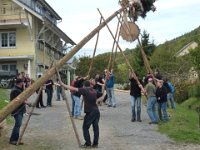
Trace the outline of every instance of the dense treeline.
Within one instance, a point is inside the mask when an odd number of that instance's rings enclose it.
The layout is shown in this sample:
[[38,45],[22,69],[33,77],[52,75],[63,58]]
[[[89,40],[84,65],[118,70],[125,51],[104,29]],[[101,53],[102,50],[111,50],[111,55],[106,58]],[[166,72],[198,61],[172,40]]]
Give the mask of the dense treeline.
[[[199,74],[200,66],[200,55],[199,50],[200,46],[191,51],[189,55],[186,55],[182,57],[175,57],[175,54],[182,48],[189,43],[194,41],[200,45],[200,26],[198,28],[192,31],[170,41],[167,41],[163,44],[156,46],[153,41],[149,39],[150,35],[145,31],[143,31],[141,39],[143,47],[151,66],[152,70],[159,69],[162,75],[170,79],[177,89],[177,97],[184,97],[179,100],[181,101],[186,98],[187,98],[188,94],[184,93],[189,85],[187,81],[189,75],[189,71],[193,66]],[[130,63],[134,70],[138,75],[140,79],[147,74],[144,65],[140,51],[140,47],[136,45],[136,48],[132,49],[126,49],[124,52],[130,62]],[[116,83],[128,83],[128,74],[129,70],[120,52],[118,52],[115,60],[114,71],[116,78]],[[93,69],[92,67],[91,77],[94,77],[96,73],[103,74],[104,69],[107,69],[110,53],[105,53],[99,55],[95,57],[94,62]],[[90,56],[84,56],[79,58],[79,63],[78,61],[76,73],[79,75],[86,75],[88,71],[91,60]]]

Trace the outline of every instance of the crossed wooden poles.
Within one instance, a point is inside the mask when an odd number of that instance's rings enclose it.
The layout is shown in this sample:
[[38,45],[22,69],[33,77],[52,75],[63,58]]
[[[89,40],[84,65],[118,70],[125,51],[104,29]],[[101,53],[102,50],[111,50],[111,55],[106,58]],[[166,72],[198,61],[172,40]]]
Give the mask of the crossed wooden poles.
[[[101,18],[99,26],[97,27],[78,43],[73,49],[54,65],[40,78],[33,84],[29,87],[22,93],[18,96],[10,103],[0,111],[0,122],[1,122],[14,110],[18,107],[28,98],[40,87],[39,93],[37,98],[34,104],[35,105],[39,99],[39,95],[42,91],[42,88],[40,88],[46,81],[50,78],[56,73],[60,82],[61,82],[61,79],[58,70],[72,57],[93,37],[96,33],[98,33],[96,45],[98,42],[99,32],[102,28],[106,26],[108,29],[116,45],[116,52],[118,47],[119,51],[120,50],[126,63],[133,74],[138,84],[141,85],[134,71],[129,62],[118,43],[119,39],[119,34],[117,39],[117,32],[115,36],[114,36],[108,25],[109,22],[115,17],[122,12],[126,8],[122,8],[112,14],[111,16],[106,19],[105,20],[103,16],[99,9],[98,10],[98,11],[101,16]],[[79,136],[73,119],[70,114],[71,113],[69,103],[67,99],[66,92],[65,94],[64,89],[62,86],[62,92],[63,96],[66,101],[67,109],[70,116],[70,120],[71,120],[76,137],[78,145],[80,146],[81,144]],[[31,110],[30,115],[28,118],[26,123],[21,133],[18,143],[19,144],[26,129],[32,113],[34,109],[34,106]],[[148,65],[148,60],[144,58],[146,56],[144,52],[142,52],[145,63],[147,65],[146,67],[150,72],[150,65]],[[138,41],[141,47],[141,51],[143,50],[142,46],[138,38]],[[88,73],[89,75],[91,71],[91,66]],[[113,53],[114,45],[113,43],[112,53]],[[94,51],[93,58],[95,54],[96,53]],[[111,56],[109,61],[110,63],[111,61]],[[119,21],[121,20],[118,17]],[[95,51],[96,51],[96,46],[95,47]],[[142,89],[143,91],[143,87],[141,87]],[[119,27],[119,22],[118,25]],[[115,56],[116,58],[116,53]]]

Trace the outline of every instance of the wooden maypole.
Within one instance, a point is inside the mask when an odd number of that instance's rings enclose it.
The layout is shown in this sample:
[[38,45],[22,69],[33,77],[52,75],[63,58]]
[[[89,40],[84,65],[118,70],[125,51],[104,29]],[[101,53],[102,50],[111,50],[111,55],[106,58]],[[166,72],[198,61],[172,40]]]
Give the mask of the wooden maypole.
[[59,69],[70,59],[87,43],[90,39],[94,37],[96,33],[97,33],[104,27],[115,17],[125,9],[125,7],[121,7],[118,11],[115,12],[102,23],[91,32],[76,45],[72,50],[56,63],[52,68],[48,69],[46,73],[33,84],[29,87],[23,92],[13,100],[1,110],[0,111],[0,123],[13,111],[21,105],[27,99],[39,88],[50,78],[56,73],[56,68]]

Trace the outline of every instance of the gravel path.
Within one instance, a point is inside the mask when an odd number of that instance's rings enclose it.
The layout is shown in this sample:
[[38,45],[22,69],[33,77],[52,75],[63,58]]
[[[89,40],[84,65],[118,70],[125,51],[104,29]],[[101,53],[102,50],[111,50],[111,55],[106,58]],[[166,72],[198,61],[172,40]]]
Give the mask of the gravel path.
[[[179,145],[177,144],[166,136],[159,133],[158,130],[157,125],[148,125],[149,119],[147,115],[145,106],[142,107],[142,122],[131,122],[130,107],[130,98],[129,93],[123,92],[116,92],[116,97],[118,104],[116,108],[109,108],[105,105],[100,107],[101,114],[100,123],[100,131],[99,150],[165,150],[200,150],[200,145],[189,145],[185,144]],[[32,115],[29,125],[23,138],[23,142],[26,144],[22,146],[15,146],[7,144],[7,141],[4,140],[4,144],[0,143],[1,144],[0,149],[3,150],[75,150],[79,149],[76,141],[71,123],[67,112],[66,105],[64,101],[55,101],[56,97],[54,95],[53,103],[53,107],[50,108],[38,109],[35,110],[36,115]],[[82,134],[82,120],[75,120],[76,125],[78,129],[79,135],[82,143],[84,142]],[[6,136],[6,140],[8,140],[12,127],[8,127],[8,133]],[[35,99],[36,95],[34,94],[30,99]],[[27,118],[25,115],[24,120]],[[69,99],[70,103],[71,101],[70,97]],[[92,128],[91,131],[92,134]]]

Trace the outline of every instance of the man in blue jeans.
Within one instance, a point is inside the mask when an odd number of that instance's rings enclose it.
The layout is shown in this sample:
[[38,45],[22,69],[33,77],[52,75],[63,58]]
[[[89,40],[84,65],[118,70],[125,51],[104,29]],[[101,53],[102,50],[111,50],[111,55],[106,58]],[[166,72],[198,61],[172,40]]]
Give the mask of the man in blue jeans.
[[158,120],[156,112],[156,106],[157,102],[156,95],[156,88],[154,84],[153,85],[153,80],[151,77],[148,79],[148,83],[145,88],[146,92],[144,93],[146,94],[148,98],[147,105],[147,112],[149,116],[149,117],[151,120],[152,121],[148,123],[151,124],[157,124],[158,122]]
[[65,83],[61,83],[64,87],[70,90],[76,91],[77,92],[82,95],[83,95],[84,103],[84,111],[86,115],[85,114],[83,125],[83,133],[85,141],[85,144],[80,147],[85,148],[90,148],[91,146],[91,142],[89,130],[90,126],[93,125],[93,129],[94,135],[92,147],[95,148],[99,147],[98,146],[99,136],[99,126],[100,112],[96,103],[97,99],[97,93],[95,89],[92,89],[94,88],[90,86],[90,82],[89,81],[85,81],[84,84],[85,85],[81,88],[72,87],[64,84]]
[[[16,109],[11,113],[15,120],[15,124],[11,134],[10,140],[10,144],[16,145],[19,138],[20,128],[22,124],[23,115],[26,111],[25,107],[25,103],[22,104]],[[13,100],[18,101],[14,99],[21,93],[22,93],[24,85],[23,80],[21,79],[16,79],[15,85],[11,91],[10,95],[10,99],[11,101]],[[18,144],[22,145],[23,143],[21,142]]]
[[[132,86],[130,88],[131,102],[132,117],[131,121],[134,122],[136,121],[141,122],[141,89],[138,84],[135,78],[133,73],[131,72],[130,71],[129,79],[131,83],[130,85]],[[135,107],[137,108],[137,112],[136,114]]]
[[[173,86],[171,82],[166,78],[165,77],[163,85],[166,87],[167,93],[167,100],[170,101],[171,105],[171,108],[175,110],[176,106],[175,107],[174,94],[175,91]],[[167,104],[168,106],[168,103]]]
[[106,91],[108,98],[108,107],[112,107],[115,108],[116,106],[116,102],[114,92],[114,75],[112,71],[110,72],[107,70],[105,70],[106,80]]

